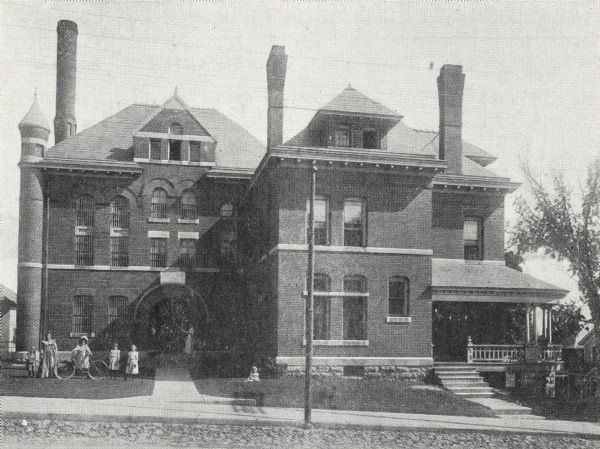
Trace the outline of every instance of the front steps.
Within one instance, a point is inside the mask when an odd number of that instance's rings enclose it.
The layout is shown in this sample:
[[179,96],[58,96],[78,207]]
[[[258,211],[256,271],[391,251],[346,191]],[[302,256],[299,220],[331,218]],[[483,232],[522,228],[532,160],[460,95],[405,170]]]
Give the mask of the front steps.
[[454,394],[468,398],[489,398],[494,396],[494,391],[477,371],[466,363],[434,363],[434,369],[436,374],[439,378],[443,386]]

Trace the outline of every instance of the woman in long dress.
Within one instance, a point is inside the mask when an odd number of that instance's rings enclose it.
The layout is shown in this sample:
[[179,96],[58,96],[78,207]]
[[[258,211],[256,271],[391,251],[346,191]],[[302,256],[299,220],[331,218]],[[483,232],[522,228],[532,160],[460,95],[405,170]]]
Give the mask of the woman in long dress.
[[83,336],[79,340],[78,346],[72,350],[72,360],[76,366],[80,369],[85,370],[89,370],[90,366],[90,358],[92,353],[88,345],[88,341],[87,337]]
[[50,333],[48,333],[45,340],[41,342],[43,346],[42,357],[43,355],[41,378],[48,378],[53,376],[58,378],[57,366],[58,358],[58,350],[56,342],[52,338]]
[[139,371],[139,365],[138,367],[139,359],[139,354],[135,345],[131,345],[131,350],[128,354],[126,370],[125,371],[125,380],[127,380],[129,375],[138,375]]
[[117,374],[120,368],[120,364],[121,352],[118,348],[118,344],[114,342],[113,349],[109,352],[108,364],[109,374],[111,379],[117,379]]

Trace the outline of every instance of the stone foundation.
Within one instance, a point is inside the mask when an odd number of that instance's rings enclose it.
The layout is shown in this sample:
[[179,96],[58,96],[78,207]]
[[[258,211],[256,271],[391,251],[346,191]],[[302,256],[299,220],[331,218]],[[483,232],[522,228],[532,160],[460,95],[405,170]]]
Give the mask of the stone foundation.
[[[363,378],[379,378],[419,382],[423,381],[431,368],[410,366],[380,365],[368,365],[364,367],[364,373]],[[333,376],[340,377],[344,377],[344,366],[317,365],[312,367],[311,373],[316,376],[327,377]],[[303,366],[296,365],[284,367],[279,371],[292,376],[304,376],[305,370]]]

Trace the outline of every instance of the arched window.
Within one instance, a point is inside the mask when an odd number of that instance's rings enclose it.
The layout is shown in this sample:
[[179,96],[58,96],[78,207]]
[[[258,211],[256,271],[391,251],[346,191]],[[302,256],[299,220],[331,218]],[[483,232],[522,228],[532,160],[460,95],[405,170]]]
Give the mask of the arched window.
[[388,312],[389,316],[409,316],[409,295],[410,291],[409,286],[409,279],[402,276],[394,276],[389,279],[388,306]]
[[197,217],[197,201],[196,196],[193,191],[189,190],[183,192],[181,199],[181,205],[180,218],[188,220],[195,220]]
[[129,228],[129,201],[126,197],[122,196],[116,196],[111,203],[111,227],[116,228]]
[[160,219],[167,218],[167,193],[165,189],[161,188],[155,188],[152,194],[151,207],[151,218]]
[[95,205],[93,196],[86,194],[79,196],[76,200],[76,226],[85,226],[89,227],[94,226],[94,219]]
[[343,336],[344,340],[367,340],[367,282],[365,276],[354,275],[344,276],[343,284],[344,288],[343,309]]
[[183,134],[183,129],[182,125],[178,122],[172,122],[169,128],[169,132],[172,134],[176,134],[180,135]]

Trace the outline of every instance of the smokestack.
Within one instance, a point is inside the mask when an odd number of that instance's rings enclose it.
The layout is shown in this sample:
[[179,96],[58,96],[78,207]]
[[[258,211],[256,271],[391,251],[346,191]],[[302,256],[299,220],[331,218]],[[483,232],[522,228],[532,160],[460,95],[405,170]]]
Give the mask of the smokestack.
[[449,65],[447,64],[442,66],[439,77],[437,79],[438,87],[440,118],[439,133],[439,158],[447,161],[448,167],[446,172],[453,174],[462,174],[462,105],[465,75],[462,72],[462,66],[458,65]]
[[284,90],[287,62],[287,56],[285,53],[285,46],[272,46],[272,48],[266,65],[268,90],[267,146],[268,151],[277,146],[282,144],[283,140],[283,118]]
[[56,113],[54,121],[55,144],[75,134],[77,125],[75,115],[76,87],[76,60],[78,28],[76,23],[68,20],[59,20],[57,28],[57,67],[56,90]]

